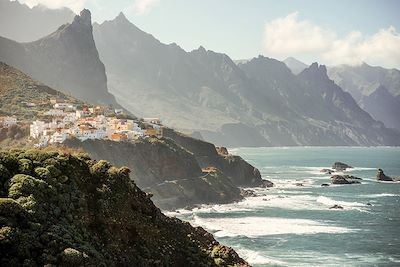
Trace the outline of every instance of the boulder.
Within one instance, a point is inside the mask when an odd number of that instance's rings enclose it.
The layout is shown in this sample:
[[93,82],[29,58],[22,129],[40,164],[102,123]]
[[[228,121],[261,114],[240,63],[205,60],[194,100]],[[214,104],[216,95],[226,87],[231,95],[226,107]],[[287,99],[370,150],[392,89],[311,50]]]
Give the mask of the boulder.
[[337,171],[344,171],[349,168],[353,168],[353,167],[347,164],[340,162],[335,162],[332,167],[332,169],[336,170]]
[[385,175],[382,169],[378,169],[378,172],[376,177],[378,181],[393,181],[395,180],[391,177]]
[[217,152],[220,156],[221,155],[225,156],[229,154],[229,153],[226,147],[216,147]]
[[331,178],[332,185],[333,184],[360,184],[360,182],[356,180],[361,180],[363,179],[354,176],[346,175],[333,175]]
[[242,197],[256,197],[257,195],[254,190],[246,189],[240,189],[241,191],[240,193]]
[[320,185],[323,187],[328,187],[330,185],[326,183],[325,183]]
[[331,174],[335,171],[331,169],[323,168],[325,169],[321,169],[320,172],[323,173],[327,174]]
[[268,180],[264,179],[262,179],[262,186],[260,186],[266,188],[273,187],[274,185],[274,183]]
[[328,209],[343,209],[343,207],[339,205],[336,204],[331,207]]

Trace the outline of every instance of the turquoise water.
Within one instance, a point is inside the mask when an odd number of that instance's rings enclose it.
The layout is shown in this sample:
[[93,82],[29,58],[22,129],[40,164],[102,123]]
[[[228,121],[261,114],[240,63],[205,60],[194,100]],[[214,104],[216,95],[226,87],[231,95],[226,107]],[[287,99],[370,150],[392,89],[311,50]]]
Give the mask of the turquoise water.
[[[219,241],[237,250],[239,254],[254,266],[400,266],[400,183],[379,182],[375,180],[376,168],[382,168],[387,175],[400,176],[400,148],[385,147],[373,148],[347,147],[295,147],[291,148],[246,148],[232,149],[231,153],[241,156],[259,169],[263,177],[274,182],[276,186],[271,189],[256,189],[258,196],[247,198],[242,202],[225,205],[205,205],[190,211],[185,209],[170,213],[195,225],[202,226],[214,234]],[[347,173],[363,178],[362,185],[332,185],[328,187],[321,187],[321,183],[330,183],[330,176],[319,173],[320,169],[329,167],[336,161],[341,161],[356,167]],[[343,206],[343,210],[328,209],[335,204]],[[299,182],[304,186],[296,186]]]

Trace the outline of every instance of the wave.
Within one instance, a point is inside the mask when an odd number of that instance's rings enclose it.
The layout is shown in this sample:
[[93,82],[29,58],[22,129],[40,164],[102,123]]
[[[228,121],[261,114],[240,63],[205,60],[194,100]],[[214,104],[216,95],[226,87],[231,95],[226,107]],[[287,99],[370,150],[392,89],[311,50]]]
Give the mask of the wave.
[[259,252],[247,249],[239,248],[235,248],[235,249],[239,255],[249,263],[253,265],[257,264],[258,265],[265,264],[277,266],[286,266],[287,264],[285,262],[261,255],[261,253]]
[[361,195],[361,197],[372,198],[388,197],[396,196],[400,196],[400,194],[383,193],[382,193],[378,194],[369,194]]
[[194,215],[192,223],[197,226],[201,226],[212,232],[217,237],[229,237],[244,236],[252,238],[263,236],[274,235],[294,234],[299,235],[325,233],[347,233],[357,231],[357,229],[351,229],[332,225],[326,222],[303,219],[293,219],[274,217],[252,217],[230,218],[204,218]]
[[334,205],[339,205],[347,209],[352,209],[361,211],[365,212],[367,210],[363,209],[361,208],[363,207],[367,207],[368,205],[363,203],[355,202],[356,201],[352,202],[342,201],[335,200],[331,198],[323,196],[319,196],[317,199],[317,202],[330,207]]

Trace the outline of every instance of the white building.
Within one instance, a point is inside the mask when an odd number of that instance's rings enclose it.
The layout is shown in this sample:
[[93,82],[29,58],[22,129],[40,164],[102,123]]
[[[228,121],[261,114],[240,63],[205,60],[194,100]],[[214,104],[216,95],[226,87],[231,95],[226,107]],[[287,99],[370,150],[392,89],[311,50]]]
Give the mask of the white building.
[[45,135],[44,135],[39,138],[39,142],[33,146],[37,147],[43,147],[47,146],[49,141],[49,137]]
[[56,109],[69,109],[76,110],[76,108],[73,104],[69,103],[56,103],[52,106]]
[[63,142],[69,137],[67,133],[58,131],[55,132],[55,133],[51,135],[49,142],[52,143],[61,143]]
[[0,117],[0,125],[4,127],[9,127],[17,124],[17,118],[14,116],[3,116],[5,117]]
[[45,115],[52,116],[64,116],[64,111],[61,109],[52,109],[48,110],[46,113],[45,111]]
[[44,121],[42,121],[36,120],[35,122],[34,120],[30,126],[30,137],[34,138],[38,138],[42,135],[44,130],[46,129],[47,125]]

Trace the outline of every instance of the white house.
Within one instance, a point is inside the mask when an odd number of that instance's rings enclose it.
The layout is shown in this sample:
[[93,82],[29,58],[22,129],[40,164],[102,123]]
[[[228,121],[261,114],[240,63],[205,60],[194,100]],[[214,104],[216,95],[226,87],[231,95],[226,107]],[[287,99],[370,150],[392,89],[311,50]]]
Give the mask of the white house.
[[38,138],[42,135],[44,130],[45,130],[47,126],[45,122],[43,121],[36,120],[35,122],[34,120],[30,126],[30,136],[33,138]]
[[43,147],[47,146],[49,141],[49,137],[45,135],[44,135],[39,138],[39,142],[33,146],[37,147]]
[[71,109],[75,110],[76,108],[73,104],[69,103],[56,103],[52,106],[56,109]]
[[4,127],[9,127],[17,124],[17,118],[14,116],[3,116],[5,117],[0,117],[0,125],[2,125]]
[[51,135],[50,140],[49,142],[52,143],[61,143],[63,142],[69,137],[67,133],[59,131],[56,131],[55,133]]
[[64,111],[61,109],[52,109],[48,110],[46,113],[45,111],[45,115],[52,116],[62,116],[64,115]]

